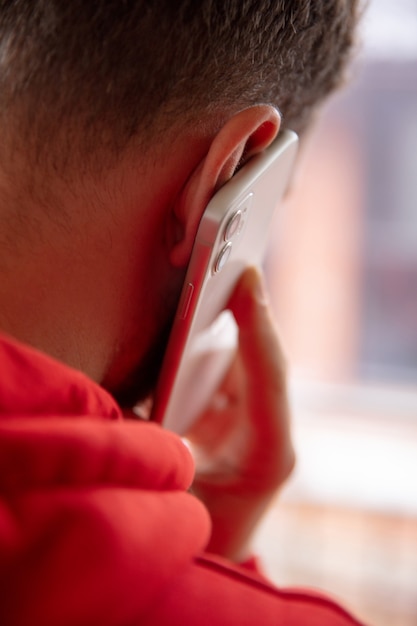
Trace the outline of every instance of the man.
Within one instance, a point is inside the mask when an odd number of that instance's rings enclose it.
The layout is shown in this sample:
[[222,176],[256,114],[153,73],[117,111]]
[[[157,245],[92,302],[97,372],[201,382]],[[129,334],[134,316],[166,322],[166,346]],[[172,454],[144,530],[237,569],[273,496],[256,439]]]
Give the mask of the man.
[[[229,303],[240,328],[239,353],[220,391],[228,401],[221,407],[213,403],[190,435],[212,460],[211,471],[194,475],[193,460],[181,440],[154,424],[126,418],[135,404],[150,401],[198,223],[207,202],[243,163],[272,143],[283,124],[302,133],[320,102],[338,83],[349,52],[358,11],[355,0],[290,1],[140,0],[1,0],[0,5],[0,326],[2,330],[0,400],[0,623],[5,625],[244,624],[353,624],[358,622],[329,599],[302,591],[277,590],[250,566],[250,537],[267,504],[293,467],[282,357],[260,278],[253,270],[246,273]],[[244,426],[248,437],[232,456],[234,434]]]

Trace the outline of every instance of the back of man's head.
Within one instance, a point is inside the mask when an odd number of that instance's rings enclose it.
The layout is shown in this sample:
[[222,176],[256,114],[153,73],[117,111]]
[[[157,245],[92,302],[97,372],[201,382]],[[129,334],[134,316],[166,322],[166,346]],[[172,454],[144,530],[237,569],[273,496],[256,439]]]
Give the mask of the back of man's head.
[[0,329],[86,373],[120,399],[144,397],[153,388],[201,215],[213,194],[249,158],[269,145],[282,125],[276,109],[281,109],[284,125],[300,132],[308,123],[316,106],[340,81],[351,47],[359,0],[0,0]]
[[55,173],[81,163],[88,169],[98,165],[97,155],[112,157],[131,142],[145,143],[166,129],[191,123],[205,123],[221,111],[233,112],[260,102],[273,104],[281,110],[285,126],[301,131],[308,122],[315,107],[339,82],[352,44],[352,35],[358,12],[358,0],[202,0],[97,0],[93,2],[52,0],[1,0],[0,5],[0,125],[15,153],[21,146],[34,164],[51,165]]

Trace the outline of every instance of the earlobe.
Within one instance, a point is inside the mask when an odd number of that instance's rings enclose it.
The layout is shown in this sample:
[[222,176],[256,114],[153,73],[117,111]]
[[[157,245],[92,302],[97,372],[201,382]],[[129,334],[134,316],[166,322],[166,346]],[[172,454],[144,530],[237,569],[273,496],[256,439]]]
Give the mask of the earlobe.
[[276,108],[270,105],[256,105],[239,112],[230,117],[213,138],[207,153],[197,166],[188,180],[175,206],[175,216],[181,228],[181,235],[172,247],[170,253],[170,263],[176,267],[185,267],[188,263],[196,234],[201,217],[208,203],[217,190],[225,184],[233,175],[248,159],[265,149],[275,138],[279,130],[281,118]]

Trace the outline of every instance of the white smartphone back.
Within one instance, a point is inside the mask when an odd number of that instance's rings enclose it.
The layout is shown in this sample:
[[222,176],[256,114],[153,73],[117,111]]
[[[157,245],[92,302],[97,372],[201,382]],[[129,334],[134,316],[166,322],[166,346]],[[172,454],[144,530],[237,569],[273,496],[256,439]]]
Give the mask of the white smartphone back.
[[248,266],[261,266],[265,253],[272,216],[288,186],[297,150],[298,138],[293,131],[283,131],[267,150],[254,157],[229,181],[217,192],[208,205],[201,219],[158,382],[151,419],[162,423],[164,427],[183,435],[206,407],[227,371],[236,348],[238,333],[232,314],[226,310],[228,300],[240,276]]

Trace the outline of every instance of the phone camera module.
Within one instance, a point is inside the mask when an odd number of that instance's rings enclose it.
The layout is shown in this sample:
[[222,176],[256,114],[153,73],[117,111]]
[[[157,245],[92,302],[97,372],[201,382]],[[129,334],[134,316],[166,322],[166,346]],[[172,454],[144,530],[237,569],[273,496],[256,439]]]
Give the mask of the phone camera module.
[[236,234],[240,232],[241,228],[242,216],[242,210],[239,209],[231,216],[226,226],[224,234],[224,239],[226,242],[231,240]]
[[232,242],[228,241],[230,242],[226,243],[221,250],[218,255],[214,266],[214,271],[215,273],[219,273],[223,268],[227,262],[231,253],[232,249]]
[[251,191],[240,203],[227,222],[225,228],[223,237],[224,241],[228,242],[235,238],[240,236],[244,229],[247,221],[254,194]]

